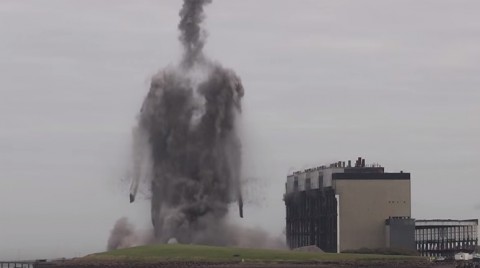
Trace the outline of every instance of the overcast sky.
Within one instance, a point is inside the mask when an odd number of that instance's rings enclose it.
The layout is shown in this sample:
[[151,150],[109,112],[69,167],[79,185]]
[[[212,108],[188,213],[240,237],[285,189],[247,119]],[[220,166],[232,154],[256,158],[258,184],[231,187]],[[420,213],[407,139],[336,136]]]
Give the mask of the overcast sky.
[[[246,90],[243,119],[244,173],[250,182],[247,186],[248,202],[242,224],[261,227],[274,235],[281,234],[285,224],[282,196],[287,173],[300,169],[361,156],[385,166],[387,171],[412,173],[412,216],[416,218],[480,218],[480,28],[480,1],[412,1],[230,0],[217,0],[206,9],[209,35],[205,50],[208,56],[235,70],[242,79]],[[162,68],[177,61],[181,52],[177,36],[178,11],[182,1],[115,0],[0,0],[0,259],[80,256],[105,249],[110,230],[118,217],[127,216],[141,229],[150,225],[148,200],[128,204],[128,184],[124,181],[132,128],[152,75]]]

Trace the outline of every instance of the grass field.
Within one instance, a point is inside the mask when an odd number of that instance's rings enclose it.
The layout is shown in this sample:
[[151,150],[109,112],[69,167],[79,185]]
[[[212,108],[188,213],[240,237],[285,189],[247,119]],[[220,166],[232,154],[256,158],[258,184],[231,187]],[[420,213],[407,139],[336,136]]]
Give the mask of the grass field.
[[419,260],[419,257],[364,254],[347,254],[301,252],[285,250],[252,249],[246,248],[218,247],[194,245],[177,245],[157,245],[143,246],[100,253],[89,255],[84,259],[99,261],[108,261],[112,260],[121,261],[143,261],[147,262],[162,261],[185,261],[226,262],[243,260],[246,262],[281,262],[285,261],[298,262],[323,262],[332,261],[336,262],[345,261],[389,260]]

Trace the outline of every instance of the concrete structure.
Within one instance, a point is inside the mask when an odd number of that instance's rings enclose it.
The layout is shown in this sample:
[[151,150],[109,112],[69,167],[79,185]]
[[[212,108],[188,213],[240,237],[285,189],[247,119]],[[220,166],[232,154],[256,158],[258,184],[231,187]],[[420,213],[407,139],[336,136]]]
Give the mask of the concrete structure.
[[387,219],[398,218],[408,219],[411,215],[410,173],[385,173],[384,168],[377,164],[365,165],[365,159],[358,158],[354,165],[343,162],[336,162],[328,166],[322,166],[293,173],[287,177],[286,191],[284,199],[287,211],[287,242],[291,248],[315,244],[327,252],[338,252],[363,248],[382,248],[397,243],[401,245],[410,245],[414,250],[413,234],[409,236],[412,241],[403,241],[396,239],[403,235],[402,231],[411,232],[411,228],[401,228],[396,224],[393,229],[385,223]]
[[449,258],[453,258],[455,254],[460,252],[472,254],[475,251],[478,244],[478,219],[464,220],[444,220],[437,219],[433,220],[417,220],[415,223],[415,235],[416,249],[420,252],[422,256],[432,256],[437,257],[441,256]]
[[415,220],[411,218],[405,217],[391,217],[385,221],[386,230],[386,248],[395,248],[414,249],[416,248],[415,241]]

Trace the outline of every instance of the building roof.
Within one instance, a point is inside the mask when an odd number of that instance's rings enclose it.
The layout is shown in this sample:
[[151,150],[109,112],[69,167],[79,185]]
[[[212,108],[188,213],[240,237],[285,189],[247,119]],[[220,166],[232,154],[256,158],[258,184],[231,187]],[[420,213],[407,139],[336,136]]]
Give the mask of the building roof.
[[359,173],[354,172],[351,172],[347,173],[336,173],[332,174],[332,179],[335,180],[410,180],[410,173],[402,173],[404,172],[396,173],[367,173],[363,172]]
[[428,220],[416,220],[416,223],[415,221],[416,226],[450,226],[454,225],[457,226],[478,225],[478,219],[455,220],[453,220],[455,219],[432,219]]

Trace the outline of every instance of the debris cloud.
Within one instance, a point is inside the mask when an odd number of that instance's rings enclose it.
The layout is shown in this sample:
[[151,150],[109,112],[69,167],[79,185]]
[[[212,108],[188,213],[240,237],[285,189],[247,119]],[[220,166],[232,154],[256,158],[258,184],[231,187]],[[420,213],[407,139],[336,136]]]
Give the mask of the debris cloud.
[[[230,204],[237,202],[240,216],[243,217],[243,204],[241,186],[241,143],[237,133],[237,119],[241,112],[241,100],[245,92],[240,79],[233,70],[227,69],[205,57],[202,50],[205,43],[206,32],[201,26],[204,19],[204,8],[211,0],[184,0],[182,8],[179,14],[181,19],[178,27],[180,31],[180,39],[184,52],[183,57],[178,66],[167,68],[153,77],[149,91],[143,103],[133,137],[134,167],[130,196],[130,202],[134,201],[139,185],[143,182],[149,183],[151,195],[151,218],[154,229],[154,235],[157,242],[166,243],[172,238],[181,243],[194,243],[216,245],[226,245],[234,243],[232,228],[226,225],[225,220]],[[116,245],[114,238],[111,245]]]
[[153,229],[151,233],[136,231],[125,217],[117,221],[108,242],[108,250],[150,243],[177,243],[266,248],[287,248],[282,238],[273,238],[265,231],[258,229],[241,227],[226,218],[232,204],[237,203],[240,217],[243,217],[243,207],[241,165],[241,142],[239,138],[237,122],[241,112],[241,100],[245,92],[240,79],[234,72],[207,58],[203,52],[207,32],[201,27],[205,18],[204,7],[213,1],[207,0],[184,0],[180,13],[179,37],[184,53],[179,63],[173,67],[165,68],[152,78],[150,89],[142,105],[138,119],[138,123],[133,132],[132,182],[130,189],[130,202],[134,202],[140,186],[148,185],[148,196],[151,200],[151,218]]
[[133,225],[129,222],[127,218],[123,217],[118,220],[111,231],[110,237],[108,241],[107,248],[109,250],[125,248],[142,245],[148,244],[153,242],[152,233],[147,231],[140,231],[135,229]]

